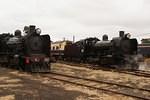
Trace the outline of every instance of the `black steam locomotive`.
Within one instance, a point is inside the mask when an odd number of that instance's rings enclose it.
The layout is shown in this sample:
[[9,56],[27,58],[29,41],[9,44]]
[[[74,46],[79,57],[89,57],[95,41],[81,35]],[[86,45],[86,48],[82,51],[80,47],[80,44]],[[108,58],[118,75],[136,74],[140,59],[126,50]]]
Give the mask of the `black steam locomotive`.
[[21,36],[21,32],[20,30],[16,30],[15,33],[15,35],[7,34],[1,34],[0,37],[0,63],[4,65],[10,66],[15,68],[20,69],[24,71],[35,72],[49,72],[50,70],[50,45],[49,47],[50,41],[50,36],[48,35],[40,35],[41,31],[40,29],[35,27],[34,25],[30,25],[29,27],[27,26],[24,27],[25,36]]
[[85,62],[95,62],[103,65],[110,64],[108,65],[119,64],[128,64],[135,65],[132,67],[137,67],[136,64],[135,57],[137,53],[137,48],[138,44],[136,39],[130,39],[130,34],[124,34],[124,31],[120,31],[120,36],[118,37],[113,38],[112,40],[108,40],[108,36],[106,35],[104,35],[102,41],[101,41],[97,38],[87,38],[83,40],[76,42],[70,45],[66,45],[65,49],[64,50],[64,54],[62,58],[63,58],[66,60],[75,60]]

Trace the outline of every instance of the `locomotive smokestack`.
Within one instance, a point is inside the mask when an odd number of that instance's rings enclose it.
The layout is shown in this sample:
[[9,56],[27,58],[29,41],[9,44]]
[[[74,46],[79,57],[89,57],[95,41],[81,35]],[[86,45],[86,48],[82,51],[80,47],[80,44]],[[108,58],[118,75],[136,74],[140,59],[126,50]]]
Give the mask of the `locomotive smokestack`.
[[20,30],[16,30],[14,35],[17,37],[21,37],[21,31]]
[[119,37],[124,37],[124,33],[126,32],[122,31],[119,31]]
[[29,27],[29,31],[31,34],[35,32],[35,27],[37,26],[33,25],[30,25]]

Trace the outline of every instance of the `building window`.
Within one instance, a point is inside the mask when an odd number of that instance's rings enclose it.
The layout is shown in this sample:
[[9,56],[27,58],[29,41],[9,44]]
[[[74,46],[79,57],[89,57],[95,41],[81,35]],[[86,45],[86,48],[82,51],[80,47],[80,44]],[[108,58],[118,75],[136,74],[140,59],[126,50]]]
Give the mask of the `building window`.
[[61,44],[59,44],[59,48],[61,48]]
[[60,47],[56,46],[56,50],[60,49],[58,48]]
[[55,50],[55,47],[53,45],[53,50]]

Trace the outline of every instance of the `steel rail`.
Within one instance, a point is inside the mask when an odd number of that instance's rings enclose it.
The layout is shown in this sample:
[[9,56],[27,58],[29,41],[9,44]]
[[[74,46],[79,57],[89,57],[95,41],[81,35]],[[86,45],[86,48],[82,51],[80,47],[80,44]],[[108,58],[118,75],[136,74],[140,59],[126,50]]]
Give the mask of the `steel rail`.
[[[145,91],[150,92],[150,90],[148,90],[140,88],[132,87],[124,85],[113,83],[100,80],[96,80],[84,78],[70,75],[63,74],[52,72],[50,74],[46,74],[42,75],[42,76],[53,79],[60,81],[66,82],[68,83],[75,84],[77,85],[86,87],[94,89],[101,90],[105,92],[112,92],[110,93],[118,94],[131,97],[144,100],[150,100],[150,99],[149,97],[139,96],[141,95],[130,94],[125,92],[121,92],[108,89],[98,87],[85,84],[79,83],[79,81],[73,82],[75,81],[71,81],[71,79],[76,80],[80,80],[87,81],[89,82],[87,83],[92,82],[100,84],[106,84],[110,85],[117,86],[124,88],[132,89],[136,89],[140,91]],[[68,79],[64,79],[56,77],[54,76],[56,76],[67,78],[71,78],[67,80]],[[52,74],[51,76],[49,75]]]

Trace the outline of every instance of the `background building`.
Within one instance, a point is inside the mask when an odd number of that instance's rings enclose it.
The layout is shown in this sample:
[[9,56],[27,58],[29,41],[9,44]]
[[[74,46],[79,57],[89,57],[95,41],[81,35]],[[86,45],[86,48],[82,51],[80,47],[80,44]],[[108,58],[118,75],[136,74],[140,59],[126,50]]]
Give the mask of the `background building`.
[[60,41],[52,42],[51,45],[51,50],[64,50],[65,46],[69,44],[72,44],[72,41],[66,40],[62,40],[64,41]]

